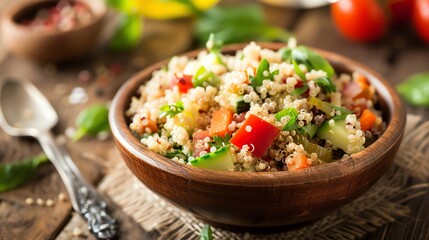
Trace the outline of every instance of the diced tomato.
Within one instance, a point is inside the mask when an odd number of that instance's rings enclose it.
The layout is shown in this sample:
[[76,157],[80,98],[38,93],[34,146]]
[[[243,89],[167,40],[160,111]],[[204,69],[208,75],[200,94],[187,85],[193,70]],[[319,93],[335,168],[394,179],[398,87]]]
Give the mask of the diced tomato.
[[311,165],[308,164],[308,159],[306,155],[302,153],[296,153],[292,158],[288,160],[287,164],[289,172],[290,171],[294,171],[302,169],[307,168]]
[[229,134],[229,127],[228,129],[229,124],[231,124],[233,117],[233,113],[234,112],[229,109],[224,109],[222,108],[214,112],[211,120],[210,131],[210,135],[213,136],[219,136],[224,137],[228,132]]
[[181,77],[174,76],[172,82],[173,86],[176,85],[178,86],[179,90],[179,92],[183,93],[187,93],[189,89],[193,88],[192,77],[194,76],[190,75],[184,75]]
[[252,151],[253,156],[262,157],[279,133],[280,131],[278,128],[259,117],[255,115],[251,114],[246,120],[236,133],[231,139],[230,142],[241,149],[245,145],[249,145],[249,151]]

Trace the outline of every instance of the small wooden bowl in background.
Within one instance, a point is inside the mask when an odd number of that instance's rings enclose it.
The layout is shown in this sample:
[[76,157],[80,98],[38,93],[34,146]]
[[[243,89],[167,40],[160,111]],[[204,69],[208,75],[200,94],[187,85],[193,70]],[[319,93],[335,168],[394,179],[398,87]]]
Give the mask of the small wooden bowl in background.
[[[124,160],[135,176],[149,188],[165,199],[211,224],[235,229],[256,230],[278,227],[315,220],[350,202],[370,188],[386,171],[393,161],[401,142],[406,121],[406,110],[397,94],[382,77],[369,68],[342,56],[327,51],[315,50],[330,61],[338,73],[344,72],[349,73],[357,71],[365,75],[376,89],[380,99],[380,106],[388,125],[386,130],[378,140],[364,150],[344,159],[294,172],[261,172],[257,173],[212,171],[178,163],[148,150],[132,133],[128,127],[129,121],[124,112],[129,108],[131,97],[135,95],[139,86],[151,78],[152,72],[167,64],[168,60],[162,61],[143,70],[123,85],[116,95],[111,107],[109,119],[114,138]],[[223,53],[234,54],[236,50],[244,48],[244,44],[225,46]],[[277,43],[260,43],[262,47],[277,50],[285,45]],[[199,50],[184,54],[189,57],[196,57]]]
[[2,41],[6,48],[17,55],[38,61],[45,62],[58,62],[76,59],[87,55],[94,47],[100,34],[103,25],[103,21],[107,11],[104,0],[77,0],[86,4],[94,15],[89,23],[64,31],[57,30],[52,32],[40,31],[33,31],[26,26],[18,22],[21,18],[32,15],[40,8],[54,6],[60,1],[56,0],[38,0],[34,1],[19,2],[6,10],[1,18],[1,33]]

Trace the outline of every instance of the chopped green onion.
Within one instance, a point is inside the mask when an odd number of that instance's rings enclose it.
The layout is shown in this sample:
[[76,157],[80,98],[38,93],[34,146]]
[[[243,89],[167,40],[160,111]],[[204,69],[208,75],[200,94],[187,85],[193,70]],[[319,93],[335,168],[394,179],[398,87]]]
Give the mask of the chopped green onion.
[[284,109],[277,113],[275,115],[276,120],[280,122],[283,117],[289,116],[289,120],[285,125],[283,128],[283,131],[290,131],[298,129],[298,126],[296,122],[297,118],[299,113],[298,110],[292,107],[290,108],[288,108]]
[[204,87],[205,87],[209,85],[216,87],[220,84],[220,80],[219,77],[212,72],[207,70],[204,66],[201,66],[197,71],[193,77],[192,80],[194,87],[199,87],[197,86]]
[[323,161],[324,162],[331,162],[332,160],[332,151],[317,144],[313,143],[310,142],[307,138],[300,134],[298,134],[294,137],[294,141],[299,144],[302,144],[303,147],[306,152],[310,154],[312,153],[316,153],[319,159]]

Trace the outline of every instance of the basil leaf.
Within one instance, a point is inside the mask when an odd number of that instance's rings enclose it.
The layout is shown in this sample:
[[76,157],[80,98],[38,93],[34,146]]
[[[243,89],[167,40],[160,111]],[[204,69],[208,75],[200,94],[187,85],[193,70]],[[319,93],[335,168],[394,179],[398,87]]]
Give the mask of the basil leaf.
[[140,16],[136,14],[121,14],[119,24],[109,44],[109,48],[114,51],[124,51],[129,50],[137,46],[140,42],[142,34],[143,24],[142,20]]
[[203,229],[200,235],[200,240],[213,240],[212,231],[210,225],[206,224]]
[[321,77],[314,80],[314,81],[324,92],[329,93],[334,92],[336,91],[336,87],[333,83],[330,78],[326,77]]
[[[263,82],[263,80],[269,80],[273,81],[274,80],[274,76],[280,72],[277,70],[274,71],[270,73],[269,67],[269,63],[266,59],[262,59],[261,62],[260,62],[257,70],[255,76],[250,76],[250,81],[251,81],[250,85],[255,89],[257,87],[262,86]],[[266,76],[263,74],[267,72],[269,74]]]
[[327,60],[318,54],[303,46],[299,46],[297,47],[292,49],[291,54],[292,59],[296,61],[297,63],[306,65],[309,71],[313,69],[317,70],[321,70],[327,73],[328,78],[334,77],[333,76],[335,72],[333,68]]
[[396,87],[398,92],[409,104],[417,106],[425,107],[429,107],[429,72],[425,73],[420,73],[413,75],[409,77],[403,82]]
[[161,110],[161,114],[158,116],[161,118],[165,117],[169,117],[171,118],[180,113],[184,111],[184,106],[183,102],[179,100],[179,101],[176,102],[176,104],[167,105],[163,105],[160,109]]
[[264,40],[268,41],[275,40],[287,41],[291,34],[280,28],[273,27],[267,24],[264,18],[263,12],[261,7],[256,5],[241,5],[239,6],[232,6],[214,7],[203,14],[196,22],[194,29],[194,35],[201,45],[205,43],[211,33],[216,34],[216,38],[226,44],[231,43],[243,42],[255,40]]
[[303,87],[297,88],[293,91],[292,91],[290,95],[293,96],[301,95],[305,93],[308,89],[308,85],[306,83],[305,85],[301,86]]
[[88,134],[95,135],[102,132],[109,130],[108,114],[108,110],[107,106],[103,105],[94,105],[87,108],[80,112],[76,120],[76,125],[78,129],[74,135],[72,140],[76,141]]
[[48,158],[43,154],[37,156],[32,158],[28,158],[20,161],[0,164],[0,192],[5,192],[13,189],[22,185],[34,176],[39,165],[48,161]]

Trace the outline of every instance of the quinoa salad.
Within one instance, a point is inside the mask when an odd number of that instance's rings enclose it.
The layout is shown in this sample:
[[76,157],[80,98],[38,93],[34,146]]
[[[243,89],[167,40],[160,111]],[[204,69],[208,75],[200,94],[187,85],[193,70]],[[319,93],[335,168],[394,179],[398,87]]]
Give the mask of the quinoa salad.
[[232,55],[224,55],[221,51],[222,44],[212,35],[207,43],[207,49],[200,52],[196,58],[181,56],[174,56],[165,67],[154,72],[151,79],[139,88],[126,113],[130,120],[130,129],[148,149],[177,162],[214,170],[254,172],[269,171],[295,171],[338,160],[360,151],[375,141],[387,127],[377,107],[377,94],[365,76],[357,72],[349,74],[336,72],[326,59],[307,47],[299,45],[292,38],[285,47],[277,51],[266,49],[252,42]]

